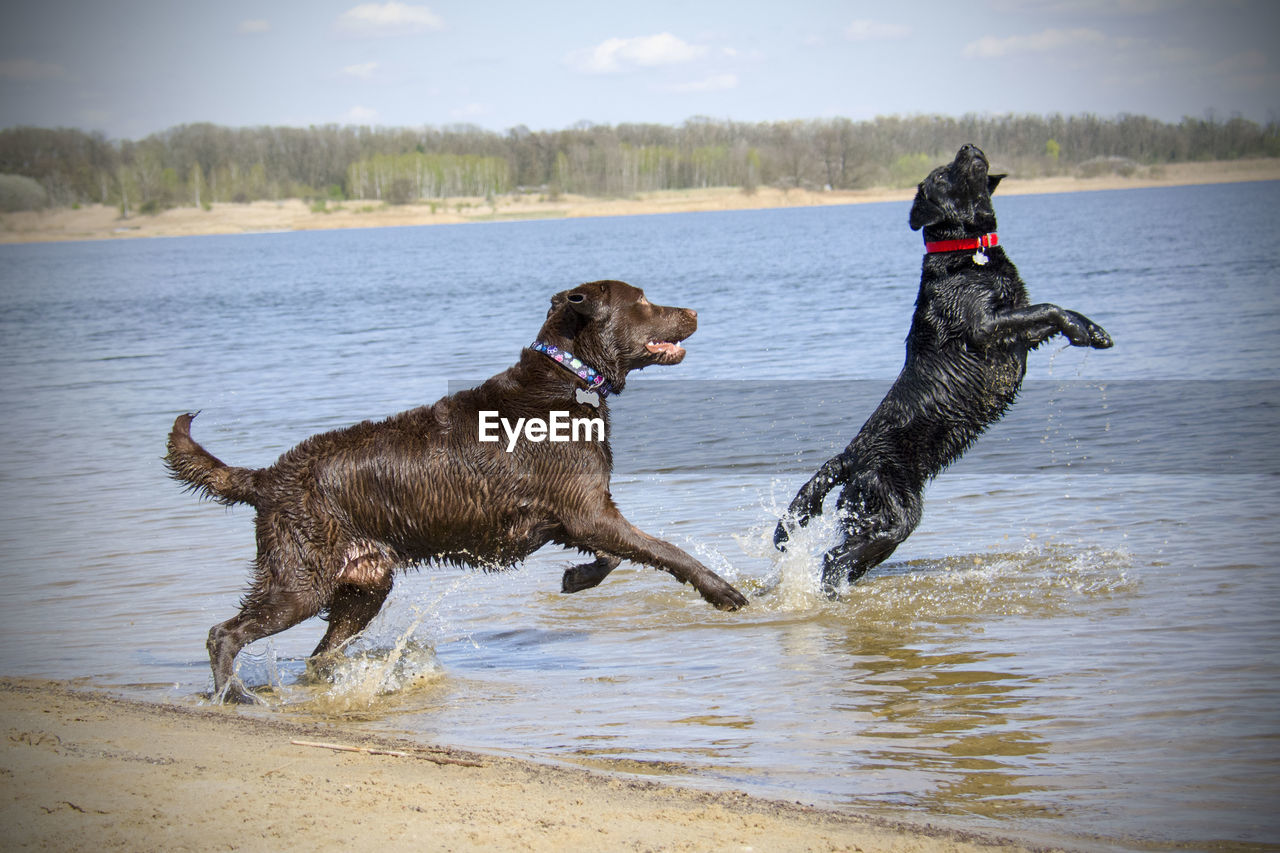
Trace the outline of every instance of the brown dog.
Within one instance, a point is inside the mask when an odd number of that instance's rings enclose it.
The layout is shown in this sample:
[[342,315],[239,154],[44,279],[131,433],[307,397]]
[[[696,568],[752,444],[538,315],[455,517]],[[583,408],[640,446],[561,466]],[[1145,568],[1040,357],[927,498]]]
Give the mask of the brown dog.
[[611,500],[607,394],[622,391],[628,373],[652,364],[678,364],[686,353],[679,343],[697,329],[694,310],[652,305],[639,289],[619,281],[599,281],[556,294],[535,345],[523,351],[518,363],[479,386],[378,422],[368,422],[308,438],[269,467],[255,470],[226,466],[190,438],[191,413],[178,416],[169,438],[166,462],[172,476],[203,495],[226,504],[247,503],[256,507],[257,570],[237,616],[212,628],[208,640],[216,697],[240,702],[254,699],[234,677],[234,656],[248,643],[280,632],[312,616],[327,612],[329,625],[313,656],[336,650],[365,627],[379,611],[392,586],[393,570],[422,562],[446,562],[491,568],[509,567],[549,542],[595,554],[596,560],[566,570],[561,589],[571,593],[597,585],[624,559],[657,567],[694,586],[708,602],[727,611],[746,605],[746,599],[729,584],[677,547],[642,532],[626,521]]

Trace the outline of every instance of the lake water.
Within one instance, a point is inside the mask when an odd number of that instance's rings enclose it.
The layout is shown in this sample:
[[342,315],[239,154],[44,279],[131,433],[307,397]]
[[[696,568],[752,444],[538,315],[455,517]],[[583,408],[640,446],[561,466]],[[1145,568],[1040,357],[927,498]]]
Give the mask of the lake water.
[[777,513],[819,464],[852,437],[899,369],[918,282],[921,238],[906,227],[907,204],[537,222],[0,247],[0,673],[72,678],[148,699],[197,704],[210,682],[204,641],[209,626],[234,614],[253,554],[252,511],[199,503],[167,479],[160,460],[174,415],[200,408],[195,437],[229,463],[261,467],[308,434],[413,407],[508,366],[538,330],[551,293],[597,277],[630,280],[657,302],[697,308],[701,325],[681,366],[643,371],[613,403],[616,501],[632,522],[687,549],[754,598],[746,611],[719,614],[665,574],[625,564],[599,588],[569,597],[556,592],[571,554],[549,547],[505,575],[428,568],[401,577],[387,607],[331,684],[305,684],[303,660],[324,628],[316,619],[242,653],[241,676],[266,688],[271,714],[307,716],[451,744],[1090,849],[1255,849],[1280,844],[1280,299],[1280,182],[997,199],[1001,238],[1037,300],[1082,310],[1116,338],[1112,351],[1071,350],[1057,339],[1033,355],[1022,400],[963,460],[929,486],[922,525],[885,565],[833,602],[818,595],[819,556],[832,531],[819,521],[784,558],[769,543]]

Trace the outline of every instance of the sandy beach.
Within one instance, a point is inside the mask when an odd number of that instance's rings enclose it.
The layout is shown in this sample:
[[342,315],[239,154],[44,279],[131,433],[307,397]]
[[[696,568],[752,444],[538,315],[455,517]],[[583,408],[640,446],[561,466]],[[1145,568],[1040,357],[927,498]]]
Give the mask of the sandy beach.
[[0,708],[6,735],[0,755],[0,824],[5,827],[5,849],[252,850],[304,849],[308,850],[749,851],[965,851],[1029,849],[1007,841],[832,812],[800,804],[767,801],[732,792],[706,792],[509,758],[428,747],[331,725],[287,722],[254,711],[141,703],[53,682],[0,678]]
[[[9,243],[249,233],[564,218],[839,205],[912,199],[915,188],[819,192],[762,187],[749,195],[738,188],[715,188],[644,193],[628,198],[606,199],[567,195],[556,198],[535,194],[506,195],[490,201],[482,198],[455,198],[420,204],[392,205],[361,201],[329,203],[320,209],[301,200],[261,201],[245,204],[215,204],[208,210],[192,207],[175,208],[152,215],[135,214],[122,219],[118,208],[99,205],[0,215],[0,243]],[[1113,174],[1090,178],[1062,177],[1005,180],[998,189],[1001,196],[1269,180],[1280,180],[1280,159],[1253,159],[1203,163],[1183,163],[1140,169],[1128,178]]]

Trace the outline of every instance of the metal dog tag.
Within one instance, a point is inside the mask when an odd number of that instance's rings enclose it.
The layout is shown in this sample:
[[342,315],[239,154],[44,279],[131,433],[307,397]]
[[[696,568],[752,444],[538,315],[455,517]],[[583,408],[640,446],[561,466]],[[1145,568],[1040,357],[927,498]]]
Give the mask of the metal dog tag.
[[980,247],[972,257],[973,262],[978,265],[984,265],[988,263],[988,258],[982,251]]
[[579,388],[575,388],[575,401],[578,403],[586,403],[594,407],[599,407],[599,397],[596,391],[585,391]]

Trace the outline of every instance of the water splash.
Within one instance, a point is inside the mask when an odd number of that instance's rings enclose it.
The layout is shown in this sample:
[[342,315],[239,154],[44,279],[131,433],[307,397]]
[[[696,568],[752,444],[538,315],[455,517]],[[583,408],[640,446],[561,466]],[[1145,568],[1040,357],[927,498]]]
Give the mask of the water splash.
[[444,601],[467,583],[471,575],[461,574],[432,600],[408,605],[410,616],[407,624],[393,632],[390,648],[384,643],[389,629],[396,618],[392,609],[384,610],[372,626],[320,665],[330,686],[309,700],[314,709],[332,713],[347,713],[373,710],[392,696],[405,692],[432,686],[444,678],[444,670],[437,660],[433,643],[415,637],[427,618],[439,621]]
[[1032,534],[1020,548],[919,559],[890,560],[854,584],[843,584],[832,597],[822,589],[822,555],[840,540],[841,528],[833,511],[812,518],[804,528],[792,528],[786,552],[778,552],[772,544],[773,520],[786,514],[771,495],[760,500],[767,520],[734,538],[747,556],[765,562],[771,569],[764,577],[746,584],[753,597],[753,606],[776,612],[807,613],[818,611],[840,618],[908,625],[924,620],[938,622],[1036,614],[1046,616],[1088,606],[1100,597],[1131,595],[1138,585],[1130,575],[1132,556],[1121,550],[1095,548],[1087,544],[1058,544],[1039,541]]
[[749,557],[771,563],[772,571],[762,579],[749,584],[750,592],[767,608],[789,612],[806,612],[826,607],[831,601],[822,589],[822,554],[839,541],[840,529],[835,512],[812,517],[804,527],[790,526],[786,552],[780,552],[774,547],[773,536],[776,520],[786,516],[786,507],[779,502],[777,496],[779,481],[774,481],[770,496],[760,498],[766,519],[745,533],[734,537],[738,544]]
[[[228,680],[219,693],[208,698],[214,704],[220,704],[237,681],[243,685],[253,685],[248,688],[252,694],[264,703],[270,703],[270,697],[282,694],[285,690],[284,679],[279,663],[279,659],[273,638],[268,637],[247,646],[240,651],[236,658],[234,668],[234,680]],[[208,682],[212,688],[212,676]]]
[[444,676],[444,669],[437,660],[433,643],[417,635],[426,621],[443,622],[443,602],[472,579],[471,574],[462,574],[432,600],[416,604],[391,602],[365,631],[350,640],[344,647],[317,659],[280,658],[270,637],[243,649],[236,659],[236,675],[261,703],[271,708],[308,711],[324,715],[349,716],[389,709],[401,700],[392,697],[436,685]]
[[432,686],[444,677],[443,669],[437,660],[433,645],[414,639],[412,635],[420,623],[420,618],[406,630],[392,647],[364,649],[344,657],[328,672],[330,683],[327,689],[306,702],[311,710],[344,715],[372,711],[400,694]]
[[886,564],[841,595],[857,620],[898,624],[983,622],[992,618],[1009,617],[1047,618],[1095,609],[1099,598],[1126,598],[1135,592],[1138,584],[1130,577],[1131,557],[1122,551],[1071,545],[1044,545],[1031,541],[1019,550],[959,555]]

